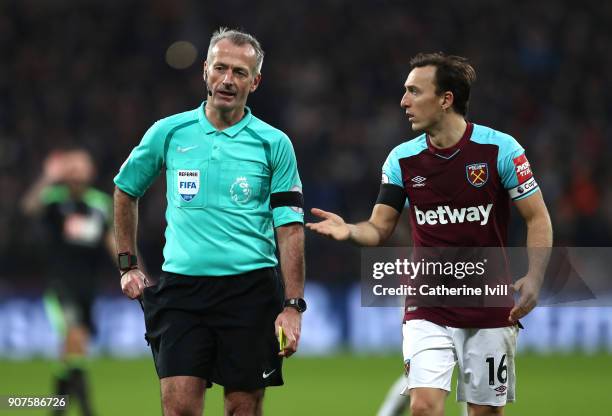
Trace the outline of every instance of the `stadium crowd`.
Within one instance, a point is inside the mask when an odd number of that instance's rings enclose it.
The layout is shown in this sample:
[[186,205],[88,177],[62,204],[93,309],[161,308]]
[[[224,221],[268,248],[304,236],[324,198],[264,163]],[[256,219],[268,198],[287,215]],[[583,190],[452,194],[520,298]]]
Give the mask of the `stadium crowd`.
[[[192,0],[120,1],[17,0],[0,2],[0,157],[0,291],[34,287],[44,265],[36,259],[45,246],[39,230],[20,210],[17,201],[41,172],[43,160],[53,149],[77,145],[92,151],[98,170],[97,187],[112,193],[112,179],[127,154],[155,120],[200,104],[204,96],[201,66],[210,34],[221,25],[243,28],[258,36],[270,60],[264,60],[262,85],[248,104],[256,115],[287,132],[292,139],[298,159],[307,207],[318,206],[345,213],[348,221],[366,217],[378,192],[382,162],[392,147],[414,136],[399,105],[410,57],[421,51],[440,51],[466,56],[472,61],[478,73],[468,119],[512,134],[525,149],[552,215],[556,246],[609,246],[612,240],[612,155],[612,55],[608,52],[612,37],[612,3],[586,0],[578,3],[487,0],[411,2],[384,0],[353,2],[339,0],[295,2],[225,0],[222,5]],[[307,236],[307,278],[331,282],[355,280],[359,272],[358,249]],[[156,183],[141,205],[141,249],[151,271],[160,270],[165,200],[163,183]],[[166,49],[177,40],[191,41],[199,53],[193,64],[185,69],[173,69],[166,61]],[[519,227],[510,227],[514,245],[524,240]]]

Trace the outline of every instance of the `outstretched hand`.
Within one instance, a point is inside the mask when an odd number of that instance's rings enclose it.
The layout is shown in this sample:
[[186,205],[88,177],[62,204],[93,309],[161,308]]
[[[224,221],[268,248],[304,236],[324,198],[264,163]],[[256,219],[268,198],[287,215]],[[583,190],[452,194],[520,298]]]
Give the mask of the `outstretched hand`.
[[518,320],[527,315],[537,304],[539,293],[539,286],[531,276],[526,276],[516,281],[512,286],[515,292],[519,292],[520,296],[518,301],[512,309],[508,319],[512,324],[516,324]]
[[312,208],[310,213],[324,220],[317,223],[307,223],[306,227],[311,230],[338,241],[348,240],[350,236],[350,231],[349,227],[339,215],[316,208]]

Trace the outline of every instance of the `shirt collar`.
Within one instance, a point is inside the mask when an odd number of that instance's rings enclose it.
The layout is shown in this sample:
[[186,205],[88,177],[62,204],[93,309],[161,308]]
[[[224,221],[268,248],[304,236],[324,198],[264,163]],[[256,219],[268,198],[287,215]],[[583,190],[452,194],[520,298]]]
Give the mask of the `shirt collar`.
[[449,148],[441,149],[437,148],[433,146],[430,140],[429,135],[426,135],[426,139],[428,148],[430,152],[437,156],[441,157],[445,159],[449,159],[453,157],[458,154],[462,147],[470,140],[473,130],[473,123],[468,122],[464,133],[460,140],[456,144]]
[[252,114],[249,107],[245,106],[244,113],[245,113],[241,120],[237,123],[220,131],[215,128],[209,121],[206,116],[205,110],[206,102],[205,100],[200,107],[198,111],[198,119],[200,124],[204,130],[206,134],[210,134],[214,132],[219,132],[224,134],[230,137],[234,137],[244,128],[249,124],[252,118]]

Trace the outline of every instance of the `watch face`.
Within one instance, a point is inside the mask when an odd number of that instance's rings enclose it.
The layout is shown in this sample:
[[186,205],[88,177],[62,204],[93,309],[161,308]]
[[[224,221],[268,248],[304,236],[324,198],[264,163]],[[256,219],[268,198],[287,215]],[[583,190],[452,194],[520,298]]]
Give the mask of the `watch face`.
[[301,298],[293,298],[285,300],[285,307],[289,306],[294,308],[299,312],[304,312],[307,308],[307,306],[305,300]]
[[118,255],[118,259],[119,269],[122,270],[128,270],[137,266],[137,260],[136,256],[129,253],[119,253]]
[[130,258],[129,254],[122,254],[120,255],[119,256],[119,267],[122,269],[130,267]]
[[289,306],[296,309],[299,312],[304,312],[306,309],[306,302],[304,299],[300,298],[293,298],[285,300],[285,307]]

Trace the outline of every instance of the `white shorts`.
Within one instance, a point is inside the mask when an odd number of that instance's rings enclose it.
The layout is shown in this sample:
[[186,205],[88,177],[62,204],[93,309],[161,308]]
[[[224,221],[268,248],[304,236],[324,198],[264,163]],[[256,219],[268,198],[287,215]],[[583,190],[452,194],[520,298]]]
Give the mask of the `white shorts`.
[[457,380],[457,400],[480,405],[502,406],[515,400],[515,368],[514,361],[518,328],[514,326],[497,328],[456,328],[438,325],[426,320],[409,320],[403,326],[403,350],[404,362],[408,365],[408,385],[402,394],[407,395],[410,389],[418,387],[437,388],[450,391],[452,373],[456,363],[459,367],[459,374]]

